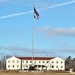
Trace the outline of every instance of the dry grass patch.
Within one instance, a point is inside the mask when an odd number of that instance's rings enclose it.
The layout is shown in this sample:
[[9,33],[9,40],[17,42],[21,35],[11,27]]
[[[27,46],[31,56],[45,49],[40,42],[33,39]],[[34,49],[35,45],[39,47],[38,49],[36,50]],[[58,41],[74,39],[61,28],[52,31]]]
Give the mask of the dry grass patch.
[[13,71],[8,71],[4,70],[6,71],[0,71],[0,75],[71,75],[71,74],[65,71],[50,71],[38,72],[25,72]]

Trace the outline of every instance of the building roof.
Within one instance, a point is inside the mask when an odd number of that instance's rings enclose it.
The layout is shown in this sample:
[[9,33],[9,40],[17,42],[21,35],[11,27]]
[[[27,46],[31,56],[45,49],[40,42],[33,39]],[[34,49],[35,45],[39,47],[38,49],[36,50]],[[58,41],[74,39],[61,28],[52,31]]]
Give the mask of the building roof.
[[[54,58],[55,57],[33,57],[33,60],[50,60]],[[16,57],[22,60],[32,60],[32,57]]]

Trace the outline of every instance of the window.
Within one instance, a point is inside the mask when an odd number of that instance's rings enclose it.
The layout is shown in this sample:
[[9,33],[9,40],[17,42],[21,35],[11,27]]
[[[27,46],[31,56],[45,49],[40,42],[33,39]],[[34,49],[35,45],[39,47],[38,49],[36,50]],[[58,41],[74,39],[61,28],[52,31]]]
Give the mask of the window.
[[42,65],[42,69],[43,68],[46,66]]
[[19,65],[16,66],[19,67]]
[[63,63],[62,60],[61,63]]
[[10,67],[10,65],[7,66]]
[[29,62],[32,63],[32,61]]
[[54,61],[51,62],[54,63]]
[[28,61],[25,62],[28,63]]
[[11,66],[14,67],[14,66],[15,65]]
[[27,65],[26,68],[28,67]]
[[55,67],[58,68],[58,66]]
[[44,64],[44,61],[43,62]]
[[19,61],[16,62],[19,63]]
[[34,65],[34,67],[37,67],[37,65]]
[[63,68],[63,66],[60,67]]
[[54,68],[53,64],[52,67],[53,68]]
[[12,62],[14,63],[14,59]]
[[40,60],[39,63],[41,63]]
[[58,63],[58,61],[55,62]]
[[10,63],[10,61],[7,62]]
[[35,62],[36,64],[36,61]]
[[49,63],[49,61],[46,62]]
[[41,65],[38,65],[38,67],[41,67]]

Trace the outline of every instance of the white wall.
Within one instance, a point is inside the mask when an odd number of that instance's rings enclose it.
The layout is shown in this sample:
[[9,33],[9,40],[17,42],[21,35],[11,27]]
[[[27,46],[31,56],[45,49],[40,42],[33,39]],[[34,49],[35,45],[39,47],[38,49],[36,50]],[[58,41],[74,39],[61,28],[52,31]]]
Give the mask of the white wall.
[[[38,67],[39,70],[45,69],[50,70],[65,70],[65,60],[62,59],[58,57],[54,58],[50,60],[34,60],[33,61],[34,65],[38,65],[37,66],[41,65],[41,67]],[[32,61],[31,63],[32,60],[22,60],[22,64],[21,61],[21,60],[15,57],[12,57],[6,60],[6,69],[9,70],[9,69],[12,70],[16,70],[21,69],[22,66],[22,69],[29,69],[29,66],[32,65]],[[42,67],[42,65],[47,66],[43,68]],[[28,63],[26,62],[28,61]],[[44,63],[42,62],[44,61]],[[48,61],[48,63],[46,62]],[[13,66],[14,64],[14,68]],[[9,63],[9,61],[10,61],[10,62]],[[13,63],[13,61],[14,61],[14,62]],[[18,61],[18,62],[17,63],[17,61]],[[40,63],[39,64],[39,62],[40,62]],[[8,67],[9,66],[11,67]],[[54,66],[54,67],[53,68],[53,66]]]
[[[55,58],[51,60],[50,61],[51,69],[54,70],[65,70],[65,60],[62,59],[58,57]],[[54,68],[51,67],[54,66]]]
[[[47,66],[43,68],[43,69],[52,70],[65,70],[65,60],[62,59],[58,57],[55,58],[50,60],[36,60],[35,59],[33,63],[38,66],[39,65],[44,65]],[[28,66],[33,64],[29,62],[32,60],[23,60],[24,62],[23,61],[22,66],[23,64],[22,69],[28,69],[30,67]],[[42,70],[42,68],[41,66],[39,69]],[[25,62],[28,61],[28,63]],[[40,63],[38,62],[40,61]],[[44,61],[44,63],[42,62]],[[48,63],[46,62],[48,61]],[[36,61],[36,64],[35,62]],[[27,66],[27,67],[26,68],[26,66]],[[55,67],[52,67],[53,66]],[[47,67],[47,68],[46,69],[46,67]]]
[[12,57],[6,60],[6,69],[9,70],[17,70],[21,69],[21,60],[15,57]]
[[[48,61],[50,60],[33,60],[33,62],[34,63],[29,62],[32,61],[32,60],[22,60],[22,69],[29,69],[29,66],[33,64],[38,66],[41,65],[45,65],[46,66],[47,61]],[[42,70],[42,66],[38,69]],[[28,63],[25,62],[28,61]],[[40,61],[40,63],[38,62]],[[42,62],[44,61],[44,63]],[[45,68],[46,68],[46,67],[45,66]]]

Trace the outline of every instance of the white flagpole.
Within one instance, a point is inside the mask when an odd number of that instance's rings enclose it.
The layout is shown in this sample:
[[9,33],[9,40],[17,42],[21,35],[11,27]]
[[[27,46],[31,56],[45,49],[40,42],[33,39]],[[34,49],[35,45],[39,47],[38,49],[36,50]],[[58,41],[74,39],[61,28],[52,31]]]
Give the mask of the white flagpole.
[[[33,12],[33,16],[32,14],[33,19],[32,23],[33,21],[32,26],[32,65],[34,65],[34,60],[33,62],[34,58],[34,9]],[[34,8],[34,5],[33,6]]]

